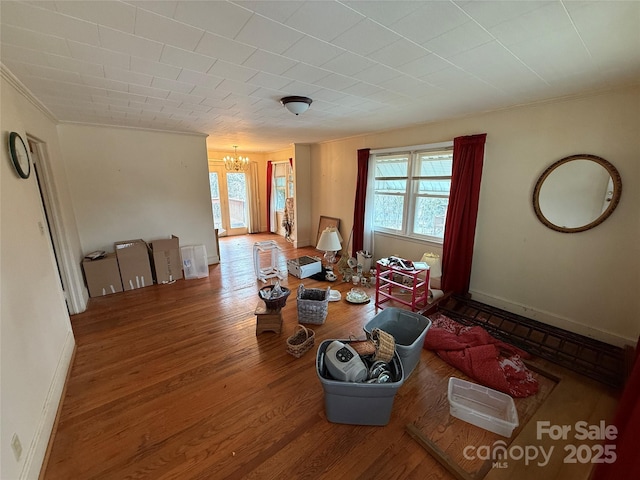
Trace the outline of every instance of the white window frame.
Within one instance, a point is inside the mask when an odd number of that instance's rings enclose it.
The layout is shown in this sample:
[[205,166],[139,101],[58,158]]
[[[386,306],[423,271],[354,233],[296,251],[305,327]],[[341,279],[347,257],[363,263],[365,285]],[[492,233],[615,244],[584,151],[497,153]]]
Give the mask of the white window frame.
[[[370,187],[369,191],[371,195],[370,200],[367,202],[372,208],[374,204],[373,200],[375,193],[375,181],[384,179],[401,180],[407,181],[404,196],[402,226],[400,230],[392,229],[373,225],[373,211],[371,211],[371,225],[374,232],[397,237],[442,244],[444,239],[433,236],[413,233],[415,214],[416,198],[429,195],[418,194],[417,189],[419,180],[434,178],[451,180],[451,176],[441,177],[422,177],[415,174],[418,167],[420,155],[445,151],[453,151],[453,141],[437,143],[385,149],[374,150],[370,151]],[[395,154],[408,156],[407,176],[389,178],[375,176],[377,157]]]

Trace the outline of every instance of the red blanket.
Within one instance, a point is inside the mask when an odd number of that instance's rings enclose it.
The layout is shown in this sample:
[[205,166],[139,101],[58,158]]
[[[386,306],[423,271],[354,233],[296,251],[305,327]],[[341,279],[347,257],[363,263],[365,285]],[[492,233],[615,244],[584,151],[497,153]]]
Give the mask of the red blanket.
[[449,364],[457,368],[476,381],[488,387],[508,394],[514,397],[527,397],[538,392],[538,383],[524,363],[522,359],[528,357],[527,353],[513,346],[495,339],[489,333],[479,326],[465,326],[441,314],[430,316],[432,324],[425,337],[424,348],[435,351],[437,355]]

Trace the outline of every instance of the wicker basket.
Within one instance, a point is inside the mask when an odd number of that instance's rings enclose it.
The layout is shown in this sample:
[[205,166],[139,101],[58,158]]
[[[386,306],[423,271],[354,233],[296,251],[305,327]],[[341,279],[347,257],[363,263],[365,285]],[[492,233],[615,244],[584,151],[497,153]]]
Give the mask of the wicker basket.
[[315,338],[315,332],[312,330],[307,328],[302,325],[298,325],[298,328],[294,334],[287,339],[287,352],[297,358],[299,358],[310,349],[313,347]]
[[[281,286],[283,293],[280,297],[273,299],[266,299],[259,295],[264,302],[268,310],[278,310],[284,307],[286,303],[287,298],[290,293],[289,289]],[[270,286],[266,286],[260,289],[260,291],[265,291],[269,292],[275,287],[272,285]]]
[[306,289],[302,283],[298,288],[297,295],[298,322],[308,324],[324,324],[327,314],[330,292],[330,286],[326,290],[313,288]]
[[377,361],[379,360],[388,363],[392,360],[395,352],[395,339],[391,334],[379,329],[374,329],[371,333],[371,338],[376,346],[376,351],[373,360]]
[[371,333],[367,333],[367,340],[354,340],[350,341],[350,346],[361,356],[371,357],[371,361],[382,361],[386,363],[389,363],[393,357],[395,350],[395,339],[391,334],[379,329],[374,329]]
[[353,340],[349,342],[350,346],[361,356],[373,356],[376,352],[376,344],[370,339],[365,340]]

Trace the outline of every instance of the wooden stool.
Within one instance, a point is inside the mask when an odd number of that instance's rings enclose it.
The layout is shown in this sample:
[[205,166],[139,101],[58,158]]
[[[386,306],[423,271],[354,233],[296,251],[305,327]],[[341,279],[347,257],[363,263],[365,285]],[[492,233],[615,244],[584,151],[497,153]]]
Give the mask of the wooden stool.
[[265,331],[271,331],[280,334],[282,327],[282,316],[281,309],[276,309],[270,310],[266,308],[264,302],[260,301],[255,311],[256,319],[256,335],[257,335]]

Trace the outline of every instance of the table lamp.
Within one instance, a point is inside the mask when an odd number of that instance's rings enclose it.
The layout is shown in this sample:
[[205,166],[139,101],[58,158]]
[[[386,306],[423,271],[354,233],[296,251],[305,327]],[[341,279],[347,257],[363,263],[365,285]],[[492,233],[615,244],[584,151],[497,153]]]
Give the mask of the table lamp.
[[327,227],[321,234],[321,235],[316,248],[321,251],[325,251],[324,257],[328,264],[328,268],[332,270],[332,264],[335,263],[335,256],[336,252],[340,251],[342,247],[341,244],[341,238],[338,230],[334,227]]

